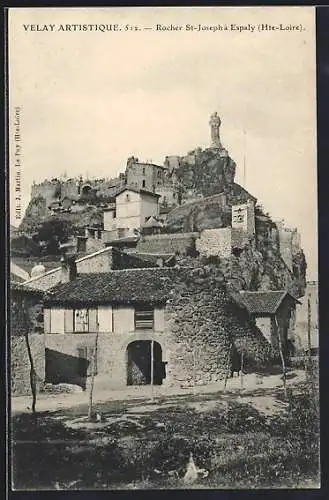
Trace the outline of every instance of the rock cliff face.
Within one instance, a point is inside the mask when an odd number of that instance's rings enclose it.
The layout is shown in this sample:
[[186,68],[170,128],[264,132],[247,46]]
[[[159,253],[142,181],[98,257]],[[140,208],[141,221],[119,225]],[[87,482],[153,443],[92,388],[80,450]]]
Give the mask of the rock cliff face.
[[231,225],[231,211],[232,205],[237,204],[244,203],[250,200],[256,201],[256,199],[243,188],[236,183],[223,186],[223,191],[208,197],[196,201],[184,203],[170,211],[167,217],[167,224],[168,232],[185,232],[202,231],[203,229],[222,228],[227,227]]

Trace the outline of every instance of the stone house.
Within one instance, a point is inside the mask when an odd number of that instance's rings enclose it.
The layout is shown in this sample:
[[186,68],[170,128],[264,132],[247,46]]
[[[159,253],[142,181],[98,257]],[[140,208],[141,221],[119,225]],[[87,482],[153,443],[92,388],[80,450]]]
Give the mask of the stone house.
[[153,192],[157,192],[157,188],[163,187],[164,181],[166,168],[164,166],[147,163],[139,162],[137,158],[132,157],[128,159],[125,175],[126,173],[126,178],[127,186],[137,189],[144,189]]
[[11,389],[13,395],[25,394],[29,394],[30,390],[30,363],[27,342],[27,335],[39,387],[45,377],[45,347],[43,331],[43,291],[36,289],[32,289],[19,283],[11,282],[10,293],[10,320],[9,325],[10,329]]
[[296,309],[296,305],[301,303],[284,289],[279,291],[240,291],[241,302],[246,308],[252,319],[268,341],[276,351],[279,347],[279,338],[282,342],[283,353],[287,356],[292,355],[294,350],[294,330]]
[[77,259],[73,256],[66,258],[62,261],[60,266],[33,277],[23,283],[31,288],[47,290],[59,283],[67,280],[67,264],[66,260],[73,259],[75,262],[77,274],[85,274],[93,272],[107,272],[113,269],[118,269],[140,267],[153,267],[157,265],[144,260],[139,257],[132,254],[127,254],[119,249],[110,246]]
[[158,202],[160,195],[150,191],[133,187],[124,187],[115,195],[115,208],[110,208],[104,211],[104,231],[112,231],[119,228],[138,229],[144,224],[149,217],[157,217],[159,213],[159,204]]
[[44,313],[45,331],[46,367],[45,375],[47,383],[70,382],[86,387],[96,340],[97,338],[96,383],[101,383],[110,388],[121,388],[127,385],[139,385],[150,384],[152,376],[155,385],[168,385],[205,384],[223,379],[230,365],[233,344],[239,348],[241,338],[245,340],[246,358],[250,360],[250,365],[268,363],[272,349],[258,328],[250,322],[247,313],[230,298],[222,277],[216,277],[206,268],[162,268],[129,269],[113,271],[106,273],[92,273],[79,276],[75,279],[55,286],[46,296]]

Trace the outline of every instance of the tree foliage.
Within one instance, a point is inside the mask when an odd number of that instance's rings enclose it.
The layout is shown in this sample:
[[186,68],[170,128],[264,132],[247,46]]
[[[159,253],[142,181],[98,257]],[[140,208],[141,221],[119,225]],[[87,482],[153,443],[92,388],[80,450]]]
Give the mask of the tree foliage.
[[69,237],[72,233],[72,224],[68,221],[61,220],[56,218],[42,223],[33,239],[35,242],[39,243],[42,248],[42,252],[45,254],[55,255],[60,253],[59,246],[60,243],[64,243],[68,241]]

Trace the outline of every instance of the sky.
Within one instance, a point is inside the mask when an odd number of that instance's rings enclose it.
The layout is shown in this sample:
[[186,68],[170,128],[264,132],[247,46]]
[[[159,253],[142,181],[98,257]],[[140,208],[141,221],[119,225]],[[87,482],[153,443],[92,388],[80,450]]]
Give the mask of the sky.
[[[20,106],[21,162],[20,166],[22,207],[26,207],[29,200],[31,184],[66,173],[70,177],[81,175],[112,177],[124,170],[129,156],[162,164],[166,155],[174,154],[183,155],[198,146],[210,146],[209,116],[216,110],[222,119],[221,141],[237,164],[236,182],[244,185],[243,170],[244,157],[246,168],[245,187],[274,219],[285,219],[287,225],[298,228],[308,263],[308,279],[317,280],[317,237],[315,16],[313,7],[191,8],[93,8],[65,9],[49,8],[9,9],[9,120],[11,199],[11,222],[16,226],[14,192],[16,169],[14,161],[15,107]],[[67,31],[66,25],[86,24],[95,26],[117,24],[122,31]],[[259,25],[281,25],[281,29],[259,31]],[[166,26],[182,26],[179,31],[157,29],[157,25]],[[290,26],[299,26],[300,30],[282,29]],[[196,31],[187,30],[187,25],[196,26]],[[199,24],[210,29],[197,31]],[[241,31],[234,26],[248,28]]]

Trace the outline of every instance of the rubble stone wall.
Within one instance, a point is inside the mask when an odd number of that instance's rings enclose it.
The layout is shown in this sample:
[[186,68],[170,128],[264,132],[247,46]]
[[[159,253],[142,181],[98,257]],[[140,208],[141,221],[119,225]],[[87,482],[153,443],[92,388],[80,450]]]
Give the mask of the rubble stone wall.
[[232,339],[238,351],[244,350],[249,367],[266,364],[271,361],[271,348],[261,332],[251,323],[246,312],[240,309],[229,297],[221,279],[202,275],[205,270],[195,270],[200,276],[193,277],[194,283],[187,283],[186,287],[175,287],[172,298],[168,301],[165,314],[166,322],[166,331],[169,347],[168,380],[172,384],[191,385],[194,380],[200,385],[221,380],[225,377],[226,371],[230,365],[232,353]]
[[217,256],[225,258],[229,258],[231,256],[232,246],[232,228],[220,228],[218,229],[206,229],[200,233],[200,238],[196,240],[196,249],[201,256]]
[[96,252],[104,248],[104,242],[100,239],[90,238],[89,236],[86,241],[86,252],[87,254]]
[[199,237],[199,233],[178,233],[174,234],[163,234],[146,236],[142,236],[138,242],[137,247],[137,252],[154,253],[177,253],[181,255],[187,255],[191,252],[195,252],[195,240]]
[[[24,395],[31,395],[30,378],[30,364],[25,337],[21,335],[15,335],[11,337],[11,391],[13,396]],[[36,334],[29,334],[29,344],[30,344],[34,367],[37,377],[37,391],[42,387],[45,376],[45,354],[44,335]]]

